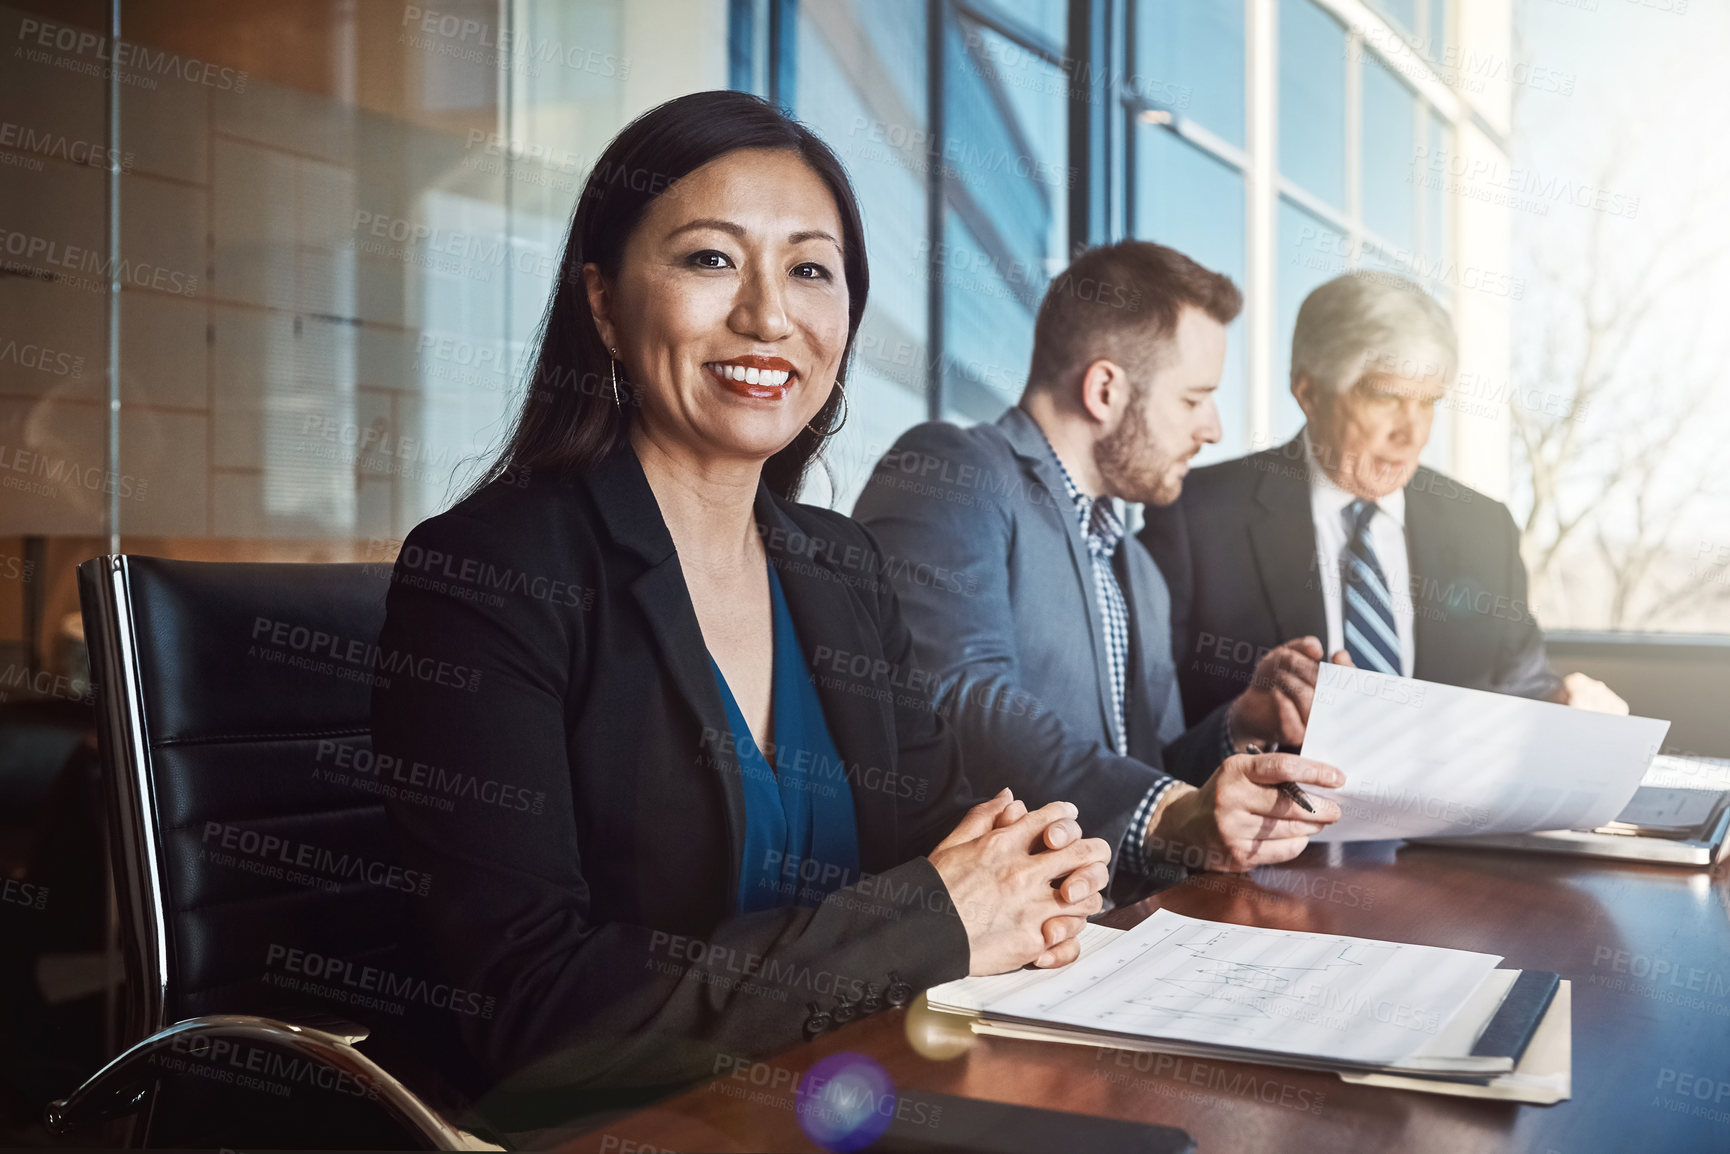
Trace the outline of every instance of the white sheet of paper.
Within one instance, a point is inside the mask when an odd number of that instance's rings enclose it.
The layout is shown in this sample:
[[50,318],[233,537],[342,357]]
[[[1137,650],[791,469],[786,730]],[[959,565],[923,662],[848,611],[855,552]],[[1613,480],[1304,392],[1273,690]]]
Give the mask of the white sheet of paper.
[[[980,1012],[986,1004],[1047,980],[1057,971],[1047,969],[1024,968],[1001,974],[965,977],[934,987],[926,993],[931,1005],[953,1011]],[[1077,938],[1081,959],[1105,948],[1126,932],[1097,923],[1090,922],[1084,925]]]
[[1084,1028],[1334,1060],[1388,1064],[1411,1056],[1432,1040],[1501,961],[1500,956],[1385,941],[1241,926],[1195,919],[1160,909],[1129,931],[1038,982],[986,1000],[984,1012]]
[[1340,804],[1342,818],[1312,840],[1327,842],[1432,836],[1449,837],[1600,826],[1614,818],[1631,799],[1669,728],[1669,721],[1594,712],[1540,701],[1323,663],[1301,755],[1340,768],[1348,780],[1340,790],[1314,790]]

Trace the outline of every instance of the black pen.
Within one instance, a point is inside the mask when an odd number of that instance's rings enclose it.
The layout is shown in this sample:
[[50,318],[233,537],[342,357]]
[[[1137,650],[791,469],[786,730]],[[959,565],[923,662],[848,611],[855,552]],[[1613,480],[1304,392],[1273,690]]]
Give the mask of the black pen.
[[[1316,812],[1308,797],[1295,782],[1286,781],[1278,783],[1276,787],[1280,793],[1310,813]],[[1257,756],[1263,752],[1257,743],[1246,744],[1246,752]],[[1279,743],[1273,742],[1267,752],[1277,752]]]

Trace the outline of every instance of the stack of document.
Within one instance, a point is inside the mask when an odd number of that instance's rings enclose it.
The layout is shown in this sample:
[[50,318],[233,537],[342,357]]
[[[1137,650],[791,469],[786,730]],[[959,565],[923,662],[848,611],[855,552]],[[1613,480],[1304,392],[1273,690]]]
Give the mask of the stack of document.
[[1262,1063],[1337,1073],[1348,1081],[1548,1104],[1570,1096],[1569,986],[1555,975],[1498,970],[1499,956],[1377,940],[1242,926],[1199,920],[1160,910],[1127,932],[1090,924],[1083,932],[1081,958],[1067,967],[964,979],[929,990],[928,1002],[934,1010],[976,1016],[973,1030],[996,1035]]
[[1426,844],[1465,849],[1510,849],[1685,866],[1710,866],[1730,853],[1730,786],[1712,786],[1730,767],[1730,763],[1660,755],[1655,759],[1634,795],[1614,820],[1596,828],[1562,829],[1479,837],[1422,839]]

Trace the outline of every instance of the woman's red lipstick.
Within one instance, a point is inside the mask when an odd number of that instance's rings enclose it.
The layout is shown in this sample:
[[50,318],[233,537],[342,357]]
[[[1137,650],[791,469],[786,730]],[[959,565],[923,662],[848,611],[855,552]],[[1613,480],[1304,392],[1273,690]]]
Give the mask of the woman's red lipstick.
[[[783,358],[748,354],[723,361],[707,362],[702,366],[713,380],[736,395],[753,399],[778,400],[784,398],[797,377],[793,364]],[[757,381],[739,378],[746,375],[739,370],[756,370]],[[727,376],[727,370],[733,371],[737,376]]]

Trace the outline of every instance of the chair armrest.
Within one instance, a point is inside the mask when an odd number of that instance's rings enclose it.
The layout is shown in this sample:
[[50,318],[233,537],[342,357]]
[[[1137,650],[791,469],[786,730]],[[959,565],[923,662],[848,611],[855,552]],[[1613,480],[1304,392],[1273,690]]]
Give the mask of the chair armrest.
[[255,1019],[261,1021],[268,1021],[289,1027],[298,1027],[303,1031],[310,1030],[333,1036],[351,1046],[356,1046],[368,1039],[371,1033],[370,1028],[347,1019],[334,1015],[294,1010],[272,1014],[267,1018]]
[[409,1089],[352,1044],[367,1037],[367,1028],[335,1018],[311,1017],[297,1021],[236,1014],[218,1014],[188,1019],[170,1026],[133,1045],[102,1068],[67,1097],[48,1104],[45,1121],[51,1133],[61,1135],[95,1122],[128,1116],[142,1107],[150,1089],[165,1071],[157,1058],[170,1055],[203,1058],[221,1054],[222,1044],[241,1041],[265,1044],[283,1049],[297,1057],[343,1073],[374,1089],[379,1106],[410,1134],[416,1136],[434,1150],[504,1150],[448,1123]]

